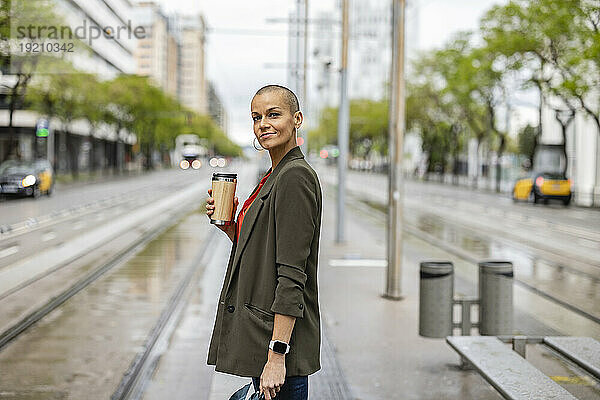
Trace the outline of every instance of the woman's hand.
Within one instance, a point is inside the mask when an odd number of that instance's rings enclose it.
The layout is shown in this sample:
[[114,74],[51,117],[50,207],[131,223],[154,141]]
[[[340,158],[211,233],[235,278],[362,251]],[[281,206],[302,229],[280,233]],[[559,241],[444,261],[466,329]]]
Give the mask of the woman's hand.
[[[236,222],[230,225],[215,225],[221,230],[227,234],[227,235],[233,242],[234,240],[236,228]],[[206,207],[207,211],[206,213],[209,219],[211,219],[211,216],[214,212],[214,197],[209,197],[206,200]],[[234,203],[232,213],[232,219],[235,218],[237,206],[239,205],[238,197],[234,197]],[[212,189],[208,189],[208,195],[212,196]]]
[[280,392],[280,387],[284,384],[286,371],[285,366],[285,356],[280,354],[275,353],[269,350],[269,358],[263,369],[260,379],[260,392],[265,394],[265,400],[270,400],[276,397],[276,393]]

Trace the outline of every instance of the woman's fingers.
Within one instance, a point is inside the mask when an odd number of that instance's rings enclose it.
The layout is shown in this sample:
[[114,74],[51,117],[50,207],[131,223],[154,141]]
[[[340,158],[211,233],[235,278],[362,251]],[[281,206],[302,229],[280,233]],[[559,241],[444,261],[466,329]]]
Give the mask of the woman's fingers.
[[265,400],[270,400],[276,398],[276,393],[280,391],[280,386],[276,385],[272,386],[274,387],[264,386],[262,388],[262,392],[265,396]]
[[[210,217],[214,212],[214,199],[213,197],[209,197],[207,198],[206,199],[206,205],[205,205],[207,212],[206,210],[206,214]],[[212,189],[209,189],[208,192],[210,196],[212,193]]]

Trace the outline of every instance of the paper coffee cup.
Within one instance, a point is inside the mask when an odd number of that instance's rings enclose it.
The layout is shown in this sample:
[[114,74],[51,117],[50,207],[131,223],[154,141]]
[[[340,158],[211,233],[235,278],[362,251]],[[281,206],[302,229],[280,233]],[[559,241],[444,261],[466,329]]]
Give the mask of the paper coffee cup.
[[210,222],[217,225],[230,225],[234,223],[233,207],[237,181],[237,174],[233,173],[214,173],[212,179],[212,196],[214,200],[214,210]]

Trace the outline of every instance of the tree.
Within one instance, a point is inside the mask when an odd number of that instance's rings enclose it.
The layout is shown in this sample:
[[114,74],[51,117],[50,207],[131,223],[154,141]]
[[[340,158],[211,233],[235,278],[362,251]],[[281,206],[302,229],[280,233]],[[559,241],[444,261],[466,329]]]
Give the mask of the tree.
[[[147,169],[153,168],[152,153],[158,149],[164,159],[169,156],[167,150],[174,148],[176,136],[183,133],[192,133],[212,141],[219,152],[224,155],[239,156],[242,150],[227,138],[208,116],[200,115],[184,107],[174,99],[155,86],[146,78],[137,76],[121,75],[109,81],[100,82],[94,75],[86,74],[65,66],[63,74],[48,75],[38,80],[30,90],[27,98],[30,108],[50,117],[60,118],[65,132],[69,131],[72,121],[79,119],[88,120],[92,135],[104,124],[112,125],[117,133],[117,141],[121,140],[120,135],[123,129],[135,133],[142,152],[145,156],[145,165]],[[78,148],[69,149],[71,170],[77,173]]]
[[[444,141],[448,141],[448,146],[437,146],[423,151],[449,151],[453,161],[454,182],[457,182],[459,156],[469,136],[476,137],[479,146],[490,137],[489,124],[486,109],[477,93],[480,89],[471,79],[471,75],[477,72],[472,55],[471,34],[466,31],[457,35],[442,48],[423,54],[413,65],[413,73],[409,80],[407,106],[407,127],[414,130],[420,134],[424,146],[431,141],[429,135],[437,137],[444,132]],[[448,155],[441,155],[440,159],[446,159]],[[430,155],[429,159],[437,158]]]
[[[504,62],[508,68],[526,74],[524,85],[534,84],[540,93],[539,112],[539,127],[536,139],[537,144],[542,133],[542,107],[545,102],[554,110],[556,119],[562,127],[563,141],[563,151],[566,158],[566,131],[577,109],[581,109],[593,118],[600,133],[600,118],[599,95],[597,88],[600,84],[599,73],[600,47],[597,43],[600,38],[600,2],[581,0],[513,0],[506,5],[493,7],[483,18],[481,28],[488,48],[505,56]],[[555,99],[560,99],[564,105],[556,105]]]
[[[350,101],[350,126],[349,149],[350,153],[357,157],[366,157],[373,151],[383,154],[387,154],[388,121],[388,102],[384,100],[377,101],[365,99],[354,99]],[[337,144],[337,107],[330,107],[323,110],[317,127],[309,132],[309,149],[318,151],[327,144]]]
[[136,134],[137,140],[145,160],[144,165],[146,169],[153,169],[152,155],[153,151],[161,146],[169,146],[177,134],[177,128],[184,117],[183,110],[180,105],[169,97],[160,89],[156,87],[145,77],[129,75],[120,75],[109,84],[109,89],[114,97],[109,107],[110,119],[114,124],[123,125]]
[[357,157],[364,158],[368,156],[373,150],[383,154],[387,153],[387,141],[389,132],[388,128],[389,122],[389,107],[387,101],[377,101],[365,99],[358,99],[350,101],[351,129],[350,140],[349,145],[351,153]]
[[537,129],[529,124],[520,130],[517,137],[519,154],[526,156],[530,166],[533,165],[533,160],[535,152],[536,142]]
[[[11,39],[19,40],[18,45],[34,41],[42,42],[47,38],[36,29],[28,29],[18,30],[19,27],[35,28],[50,20],[55,26],[64,25],[63,20],[55,11],[53,2],[45,0],[36,1],[20,0],[5,0],[0,2],[0,67],[2,74],[10,77],[1,85],[7,92],[7,99],[9,114],[8,130],[12,149],[8,151],[18,156],[18,150],[17,141],[14,135],[14,114],[16,110],[21,109],[24,105],[27,89],[38,73],[54,73],[61,70],[65,64],[62,56],[53,56],[46,52],[20,52],[20,47],[11,44]],[[75,49],[79,49],[83,46],[80,41],[71,38]],[[52,39],[59,44],[64,43],[64,38]]]
[[72,122],[77,119],[85,118],[89,119],[85,112],[84,103],[85,105],[86,91],[90,85],[90,81],[95,82],[95,77],[90,74],[81,73],[65,62],[63,68],[63,73],[50,74],[39,78],[35,86],[30,89],[26,98],[30,109],[49,117],[55,117],[60,120],[63,133],[60,139],[67,148],[69,168],[76,177],[78,173],[78,160],[79,150],[74,142],[66,140],[66,135],[70,130]]
[[562,16],[569,18],[568,23],[559,24],[566,45],[559,46],[553,43],[553,49],[550,60],[554,68],[559,72],[560,78],[552,87],[552,93],[563,100],[569,111],[579,109],[589,116],[594,122],[597,128],[597,133],[600,134],[600,74],[600,0],[571,0],[563,2],[556,0],[537,0],[546,6],[547,14],[562,12]]
[[506,68],[526,74],[523,87],[535,86],[538,90],[540,98],[538,109],[539,120],[537,139],[541,136],[542,128],[542,114],[544,87],[550,80],[546,66],[548,62],[548,48],[545,34],[535,20],[535,16],[531,12],[528,0],[512,0],[508,4],[495,6],[486,13],[481,22],[480,28],[484,39],[488,48],[505,56]]
[[318,126],[308,133],[309,140],[308,141],[309,148],[312,150],[318,151],[323,147],[329,144],[337,144],[337,133],[338,107],[326,107],[321,113]]
[[497,126],[496,115],[496,109],[507,97],[504,82],[503,62],[498,62],[500,55],[489,48],[485,47],[480,47],[472,50],[468,58],[463,71],[469,76],[469,81],[473,86],[473,94],[479,103],[483,104],[486,114],[486,124],[489,137],[494,137],[497,139],[496,186],[496,191],[500,193],[501,175],[501,159],[506,149],[508,132],[499,130]]

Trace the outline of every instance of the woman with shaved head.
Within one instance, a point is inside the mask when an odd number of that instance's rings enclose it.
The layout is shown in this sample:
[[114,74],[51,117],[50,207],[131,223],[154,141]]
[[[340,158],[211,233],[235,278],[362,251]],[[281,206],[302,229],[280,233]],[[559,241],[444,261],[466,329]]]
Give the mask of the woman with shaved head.
[[[317,281],[317,267],[322,205],[321,187],[316,173],[306,161],[297,143],[297,131],[304,119],[297,98],[292,91],[282,86],[268,85],[258,90],[251,102],[251,116],[255,141],[270,154],[271,166],[242,207],[234,225],[217,227],[226,233],[233,243],[224,283],[221,292],[207,362],[216,366],[217,371],[253,378],[254,389],[264,394],[266,399],[303,400],[308,399],[308,375],[320,370],[320,322]],[[209,196],[206,207],[209,218],[214,209],[214,200]],[[234,212],[238,204],[236,197]]]

